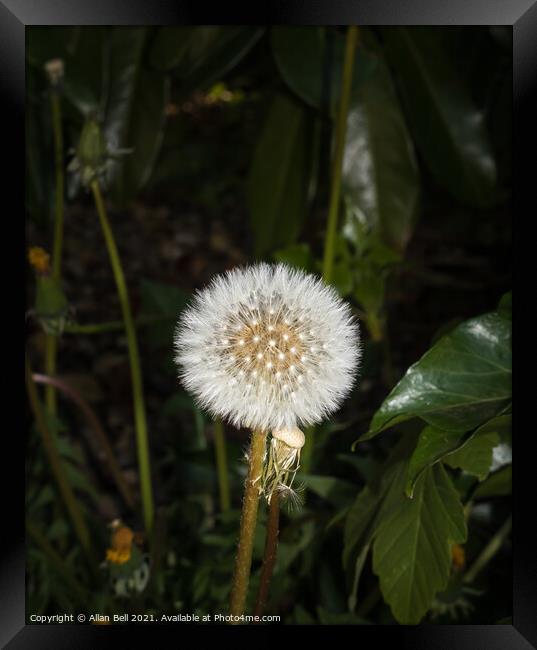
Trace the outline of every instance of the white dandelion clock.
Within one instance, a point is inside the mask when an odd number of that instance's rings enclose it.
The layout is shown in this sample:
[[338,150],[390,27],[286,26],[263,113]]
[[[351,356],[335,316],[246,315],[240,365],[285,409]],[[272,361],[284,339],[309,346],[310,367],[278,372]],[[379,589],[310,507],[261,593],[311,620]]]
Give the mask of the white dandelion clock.
[[360,356],[359,329],[349,307],[338,295],[336,291],[316,277],[283,265],[258,264],[230,271],[213,279],[209,286],[196,294],[191,305],[183,312],[177,327],[174,344],[182,382],[201,407],[235,425],[263,431],[290,429],[319,422],[337,409],[350,391],[355,380]]

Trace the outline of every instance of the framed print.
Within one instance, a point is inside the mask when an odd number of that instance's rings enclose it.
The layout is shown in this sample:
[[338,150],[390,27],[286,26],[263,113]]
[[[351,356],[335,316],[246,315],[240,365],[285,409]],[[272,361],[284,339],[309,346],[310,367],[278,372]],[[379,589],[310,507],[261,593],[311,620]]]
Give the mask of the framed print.
[[[528,483],[512,479],[512,356],[513,214],[531,213],[534,137],[537,8],[533,0],[506,3],[274,2],[239,13],[233,4],[215,12],[190,2],[77,3],[0,0],[0,57],[7,166],[3,191],[12,215],[24,212],[24,248],[12,247],[24,277],[25,350],[24,429],[10,440],[4,493],[11,507],[0,574],[0,641],[9,649],[90,647],[180,635],[185,624],[194,635],[221,634],[271,642],[277,633],[331,635],[342,627],[358,626],[357,643],[373,638],[410,648],[537,648],[535,540]],[[533,457],[522,439],[515,476],[532,476]]]

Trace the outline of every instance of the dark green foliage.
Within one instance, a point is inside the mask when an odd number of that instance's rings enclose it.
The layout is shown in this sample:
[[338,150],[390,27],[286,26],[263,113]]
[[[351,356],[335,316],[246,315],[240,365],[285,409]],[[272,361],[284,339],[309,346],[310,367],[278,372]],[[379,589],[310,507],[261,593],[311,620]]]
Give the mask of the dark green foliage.
[[[283,623],[340,625],[498,622],[511,614],[511,560],[507,541],[470,585],[463,577],[511,513],[511,348],[510,237],[511,127],[509,34],[502,28],[364,28],[359,28],[345,147],[332,282],[360,320],[363,354],[357,385],[335,418],[307,431],[297,482],[303,505],[282,509],[278,555],[266,613],[281,615]],[[66,72],[60,87],[66,167],[76,154],[81,135],[94,123],[102,134],[97,161],[137,323],[146,398],[157,514],[153,545],[141,539],[125,565],[104,565],[94,576],[79,546],[49,470],[38,436],[30,425],[27,452],[27,515],[37,530],[28,539],[28,611],[34,613],[93,611],[102,613],[211,614],[226,612],[238,534],[247,432],[225,427],[232,509],[220,513],[212,422],[178,384],[172,342],[175,322],[194,292],[221,271],[264,258],[321,274],[332,169],[333,134],[340,97],[346,30],[332,27],[183,26],[179,27],[28,28],[26,209],[30,246],[52,241],[55,191],[49,89],[43,65],[52,58],[63,58]],[[58,373],[95,408],[133,491],[138,489],[131,393],[121,316],[95,211],[80,187],[80,169],[68,174],[62,290],[48,278],[30,279],[28,317],[63,324],[72,311],[80,325],[96,320],[109,325],[98,334],[64,332],[59,343]],[[50,422],[68,476],[88,522],[96,555],[102,563],[110,544],[110,522],[117,517],[136,532],[143,528],[139,511],[126,511],[85,421],[69,401],[59,398],[60,422]],[[253,610],[263,556],[266,506],[260,506],[247,611]],[[141,592],[123,589],[117,582],[150,564],[149,582]],[[41,330],[36,327],[27,341],[34,371],[43,372]],[[461,546],[467,556],[460,567],[453,560]]]

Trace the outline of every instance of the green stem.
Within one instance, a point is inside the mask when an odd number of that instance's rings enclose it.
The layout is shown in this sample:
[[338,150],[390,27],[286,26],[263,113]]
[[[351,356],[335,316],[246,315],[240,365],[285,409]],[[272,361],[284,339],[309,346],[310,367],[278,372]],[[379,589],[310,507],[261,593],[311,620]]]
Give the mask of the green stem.
[[[57,348],[58,340],[56,335],[46,334],[45,339],[45,371],[48,376],[55,376],[57,368]],[[56,389],[51,385],[45,386],[45,403],[47,411],[52,418],[55,419],[57,412],[57,402]]]
[[330,283],[332,278],[335,250],[336,233],[340,198],[342,168],[347,124],[347,117],[349,108],[351,91],[355,48],[357,37],[357,26],[350,26],[347,33],[342,84],[342,89],[336,126],[333,171],[326,235],[323,264],[323,277],[326,283]]
[[153,503],[146,415],[141,371],[137,339],[129,298],[123,271],[115,240],[108,220],[98,180],[93,180],[91,186],[99,218],[106,243],[120,301],[127,339],[131,371],[135,423],[142,503],[145,528],[149,538],[151,536],[154,508]]
[[218,417],[214,423],[214,440],[218,480],[219,488],[220,506],[221,512],[226,512],[231,508],[230,492],[228,474],[227,457],[226,444],[223,423]]
[[71,569],[66,566],[62,558],[54,548],[50,544],[41,530],[28,518],[26,518],[26,530],[28,534],[33,541],[47,557],[58,574],[70,588],[73,594],[78,599],[78,604],[83,605],[87,603],[88,598],[88,594],[74,577]]
[[[121,331],[125,329],[125,325],[124,321],[109,321],[109,322],[90,324],[80,324],[72,323],[65,326],[64,332],[70,334],[97,334],[115,331]],[[169,321],[176,320],[176,317],[168,316],[146,316],[135,319],[135,326],[137,327]]]
[[470,568],[465,574],[464,578],[464,582],[469,583],[473,582],[479,573],[490,561],[499,550],[510,533],[512,525],[512,516],[509,517],[483,550]]
[[[50,94],[54,147],[55,173],[56,182],[55,187],[55,205],[54,236],[52,254],[52,277],[59,282],[61,277],[61,266],[63,242],[64,216],[64,171],[63,148],[63,138],[61,120],[61,109],[59,93],[53,88]],[[58,340],[56,336],[47,335],[45,341],[45,370],[47,375],[55,377],[57,366],[57,352]],[[53,418],[57,415],[57,401],[55,387],[49,384],[45,389],[45,401],[48,412]]]
[[41,435],[44,447],[51,469],[68,512],[71,518],[75,532],[81,544],[89,559],[93,569],[95,569],[95,560],[91,547],[89,532],[83,517],[76,498],[64,471],[63,465],[52,435],[47,423],[32,374],[27,356],[25,360],[26,370],[26,385],[30,403],[35,419],[37,427]]
[[[259,500],[258,484],[261,478],[265,450],[266,432],[253,431],[251,441],[249,456],[249,470],[245,485],[240,530],[230,602],[230,614],[235,617],[241,616],[244,612],[251,568],[253,544]],[[232,621],[233,624],[241,621]]]

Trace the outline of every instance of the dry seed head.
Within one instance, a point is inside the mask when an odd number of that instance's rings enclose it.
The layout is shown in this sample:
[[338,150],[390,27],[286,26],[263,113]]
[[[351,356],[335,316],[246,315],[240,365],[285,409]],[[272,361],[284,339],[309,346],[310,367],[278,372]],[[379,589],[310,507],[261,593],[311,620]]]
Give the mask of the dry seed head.
[[236,425],[269,431],[279,430],[319,422],[337,408],[350,390],[355,379],[360,354],[358,325],[353,319],[349,306],[341,300],[336,291],[314,276],[284,265],[259,264],[234,270],[213,279],[210,286],[196,295],[191,306],[181,314],[174,341],[176,354],[175,359],[180,368],[180,376],[186,389],[193,394],[201,406]]

